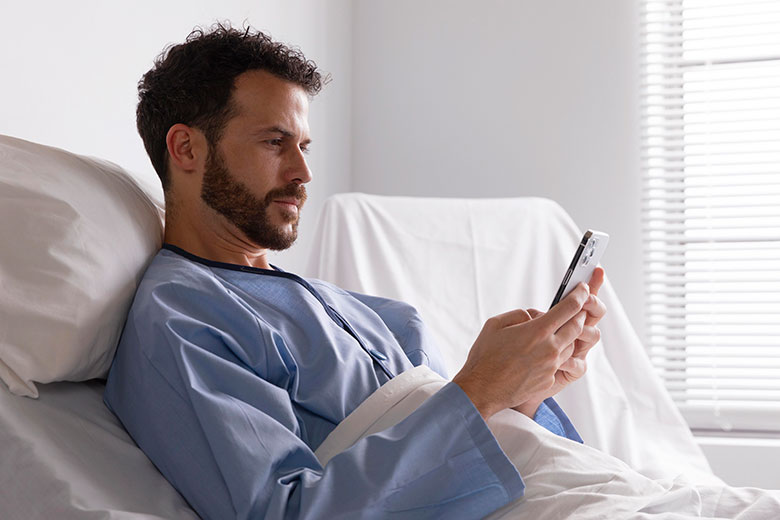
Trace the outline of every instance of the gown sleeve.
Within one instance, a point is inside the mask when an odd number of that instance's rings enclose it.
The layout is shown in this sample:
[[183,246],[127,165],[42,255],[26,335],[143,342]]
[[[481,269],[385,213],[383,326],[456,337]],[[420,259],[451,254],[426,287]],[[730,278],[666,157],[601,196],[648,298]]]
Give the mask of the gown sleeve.
[[[415,308],[408,304],[390,299],[367,295],[350,291],[349,293],[379,315],[398,340],[412,364],[416,366],[423,364],[449,380],[442,356],[433,339]],[[533,420],[553,433],[577,442],[583,442],[578,432],[566,414],[553,398],[548,398],[539,406]]]
[[457,385],[449,383],[402,422],[380,433],[366,437],[322,467],[307,444],[287,390],[260,376],[265,363],[246,358],[245,342],[265,342],[254,350],[274,353],[284,346],[285,339],[240,305],[212,298],[212,290],[198,291],[170,284],[144,297],[148,305],[133,307],[106,385],[105,402],[162,473],[204,519],[361,518],[480,518],[523,495],[524,485],[520,475],[502,451],[472,403]]

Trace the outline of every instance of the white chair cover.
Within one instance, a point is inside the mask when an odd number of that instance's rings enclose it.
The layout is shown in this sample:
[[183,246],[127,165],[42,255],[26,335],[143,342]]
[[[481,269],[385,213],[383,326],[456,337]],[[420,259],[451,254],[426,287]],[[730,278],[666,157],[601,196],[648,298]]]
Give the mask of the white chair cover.
[[[458,199],[391,197],[342,193],[327,200],[321,213],[306,275],[334,283],[346,289],[406,301],[417,308],[443,351],[450,377],[458,371],[486,318],[514,308],[535,308],[546,311],[582,233],[559,204],[542,198]],[[655,478],[675,476],[682,473],[699,483],[717,483],[702,452],[655,372],[608,279],[599,293],[609,310],[600,325],[603,343],[590,352],[588,374],[556,397],[588,444],[621,459],[635,469]]]

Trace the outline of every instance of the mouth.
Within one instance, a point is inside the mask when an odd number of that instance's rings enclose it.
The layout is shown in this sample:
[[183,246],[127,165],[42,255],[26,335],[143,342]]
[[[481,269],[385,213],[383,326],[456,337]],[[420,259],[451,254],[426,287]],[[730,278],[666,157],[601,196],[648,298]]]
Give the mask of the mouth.
[[289,210],[294,210],[292,211],[298,212],[300,203],[299,199],[293,198],[283,198],[281,199],[277,199],[272,202],[274,202]]

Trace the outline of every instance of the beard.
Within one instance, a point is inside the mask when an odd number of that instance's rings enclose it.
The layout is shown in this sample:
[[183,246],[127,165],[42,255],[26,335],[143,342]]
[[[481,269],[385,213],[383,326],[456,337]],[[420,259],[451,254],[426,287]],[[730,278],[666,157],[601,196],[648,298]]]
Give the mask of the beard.
[[[300,210],[308,196],[303,185],[293,183],[281,188],[269,191],[264,198],[258,198],[242,183],[233,177],[225,163],[224,158],[216,148],[210,146],[200,198],[211,208],[220,214],[235,226],[254,244],[271,250],[280,251],[289,248],[296,241]],[[297,197],[299,211],[294,214],[283,213],[282,217],[285,221],[283,225],[273,225],[268,219],[268,209],[275,199]],[[284,224],[291,224],[289,231]]]

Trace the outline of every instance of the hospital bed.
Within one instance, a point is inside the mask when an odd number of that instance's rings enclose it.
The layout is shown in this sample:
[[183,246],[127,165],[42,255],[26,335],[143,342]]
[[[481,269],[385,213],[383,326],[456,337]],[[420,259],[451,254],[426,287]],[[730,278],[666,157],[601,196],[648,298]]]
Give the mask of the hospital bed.
[[[198,517],[142,453],[102,402],[103,384],[135,286],[162,239],[162,195],[160,187],[107,162],[0,135],[0,451],[0,518],[7,520],[111,518],[116,519],[189,519]],[[517,306],[546,308],[581,232],[562,209],[550,200],[531,198],[491,200],[423,199],[346,194],[330,198],[320,218],[307,275],[323,278],[353,290],[404,299],[418,307],[445,355],[451,376],[459,367],[485,318]],[[658,476],[683,473],[700,482],[717,482],[679,414],[658,381],[608,281],[601,293],[611,312],[603,323],[603,344],[591,354],[590,372],[558,399],[590,445],[620,458],[633,467]]]

